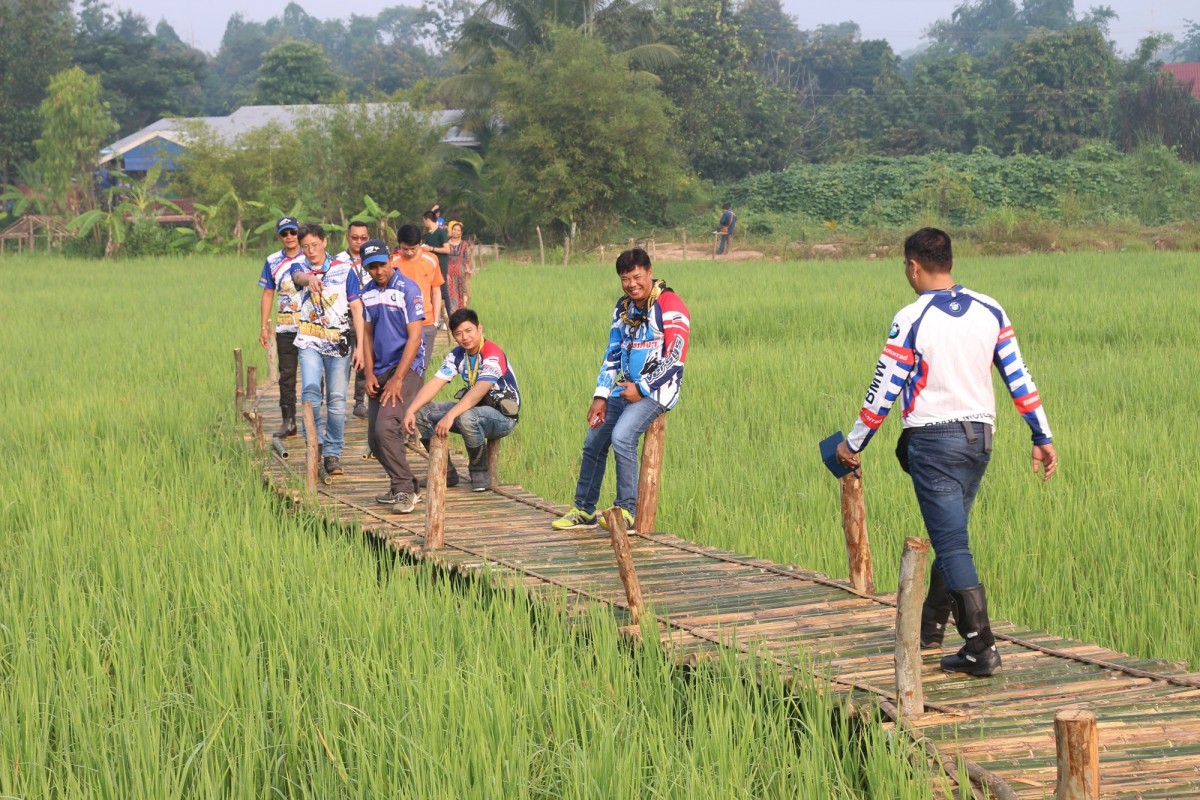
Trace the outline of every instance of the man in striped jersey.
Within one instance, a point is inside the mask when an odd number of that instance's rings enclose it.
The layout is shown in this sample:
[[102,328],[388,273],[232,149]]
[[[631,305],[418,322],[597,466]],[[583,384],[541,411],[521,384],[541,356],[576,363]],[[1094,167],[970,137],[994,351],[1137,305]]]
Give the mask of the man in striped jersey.
[[965,647],[941,660],[942,670],[986,677],[1001,667],[987,613],[986,597],[970,551],[967,526],[971,507],[990,459],[995,418],[995,399],[990,374],[993,363],[1000,372],[1018,411],[1032,431],[1032,470],[1048,480],[1058,466],[1050,429],[1033,379],[1024,363],[1009,318],[996,300],[958,285],[951,274],[953,263],[950,237],[942,231],[924,227],[905,241],[906,279],[920,297],[896,315],[857,420],[847,440],[838,446],[838,461],[846,467],[858,468],[862,452],[898,398],[902,401],[903,430],[895,453],[909,475],[936,555],[922,617],[922,646],[940,646],[951,606]]

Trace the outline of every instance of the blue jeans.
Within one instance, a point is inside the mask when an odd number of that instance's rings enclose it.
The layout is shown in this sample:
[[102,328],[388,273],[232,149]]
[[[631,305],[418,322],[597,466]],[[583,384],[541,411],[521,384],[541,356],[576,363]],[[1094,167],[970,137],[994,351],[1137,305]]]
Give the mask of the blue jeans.
[[971,508],[990,460],[991,426],[976,422],[969,423],[974,433],[974,442],[970,441],[962,423],[954,422],[913,429],[908,445],[909,469],[921,513],[936,556],[934,566],[942,573],[948,590],[962,590],[978,585],[979,581],[969,544],[968,523]]
[[609,448],[613,449],[617,483],[615,504],[632,514],[636,512],[638,492],[638,440],[658,416],[665,412],[665,408],[652,399],[645,397],[633,403],[628,402],[619,395],[613,395],[608,400],[605,423],[588,431],[583,447],[580,471],[574,503],[574,507],[589,514],[594,514],[604,476]]
[[[323,447],[323,455],[340,457],[344,447],[344,435],[347,391],[352,357],[348,355],[343,357],[323,355],[314,348],[302,348],[299,352],[302,392],[302,402],[312,402],[318,437]],[[324,383],[328,419],[322,417],[322,379]],[[301,428],[306,438],[308,433]]]
[[[498,439],[506,436],[514,430],[518,420],[506,416],[496,409],[489,406],[477,406],[466,411],[456,418],[450,430],[462,436],[465,445],[469,448],[483,447],[489,439]],[[428,403],[417,412],[415,420],[422,439],[432,438],[434,429],[437,424],[456,403],[452,401]]]

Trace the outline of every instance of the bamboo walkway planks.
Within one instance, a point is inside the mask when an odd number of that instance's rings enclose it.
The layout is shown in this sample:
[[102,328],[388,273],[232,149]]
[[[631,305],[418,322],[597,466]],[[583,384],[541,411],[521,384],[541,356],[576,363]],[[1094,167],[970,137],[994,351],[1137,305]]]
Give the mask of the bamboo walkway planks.
[[[683,662],[712,657],[721,647],[774,660],[786,673],[804,662],[835,691],[883,711],[884,725],[900,727],[957,778],[957,765],[966,764],[975,783],[987,783],[993,796],[1027,798],[1053,797],[1057,780],[1055,714],[1064,708],[1092,710],[1098,718],[1101,796],[1117,798],[1200,798],[1200,677],[1178,664],[1147,660],[998,621],[993,625],[1005,664],[998,674],[982,679],[939,672],[940,651],[922,652],[926,714],[899,721],[895,709],[895,597],[856,592],[844,581],[687,541],[668,534],[629,533],[641,588],[658,621],[661,645]],[[424,552],[424,506],[409,515],[395,515],[372,500],[387,484],[378,462],[357,457],[365,448],[366,422],[349,418],[343,466],[346,474],[316,488],[320,512],[329,519],[355,526],[411,559],[432,561],[449,570],[479,576],[528,591],[533,596],[566,596],[571,614],[598,603],[610,607],[626,635],[639,639],[643,631],[632,624],[608,534],[602,529],[555,532],[548,523],[563,511],[519,487],[505,484],[487,493],[473,493],[464,485],[446,490],[445,548]],[[288,439],[289,462],[266,450],[261,454],[264,478],[279,494],[299,500],[303,488],[304,450],[301,438]],[[270,385],[249,399],[264,431],[279,426],[276,386]],[[425,470],[425,455],[410,451],[410,462],[419,476]],[[454,457],[465,476],[465,463]]]

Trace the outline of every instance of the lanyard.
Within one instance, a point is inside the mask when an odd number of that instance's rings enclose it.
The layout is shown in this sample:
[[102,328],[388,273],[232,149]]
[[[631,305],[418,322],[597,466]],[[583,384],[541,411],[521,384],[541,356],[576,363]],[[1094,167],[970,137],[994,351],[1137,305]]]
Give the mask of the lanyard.
[[474,386],[477,380],[483,362],[482,349],[482,345],[479,352],[472,361],[472,356],[464,352],[464,356],[466,365],[466,374],[464,377],[468,386]]

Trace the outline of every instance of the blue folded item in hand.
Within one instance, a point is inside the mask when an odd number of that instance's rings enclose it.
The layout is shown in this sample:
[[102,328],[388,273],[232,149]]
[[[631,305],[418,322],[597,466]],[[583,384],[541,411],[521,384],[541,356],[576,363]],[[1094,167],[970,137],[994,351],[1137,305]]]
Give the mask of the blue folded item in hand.
[[845,440],[843,432],[837,431],[820,442],[820,451],[823,462],[835,478],[841,478],[853,472],[853,468],[847,467],[838,462],[836,456],[837,446]]

